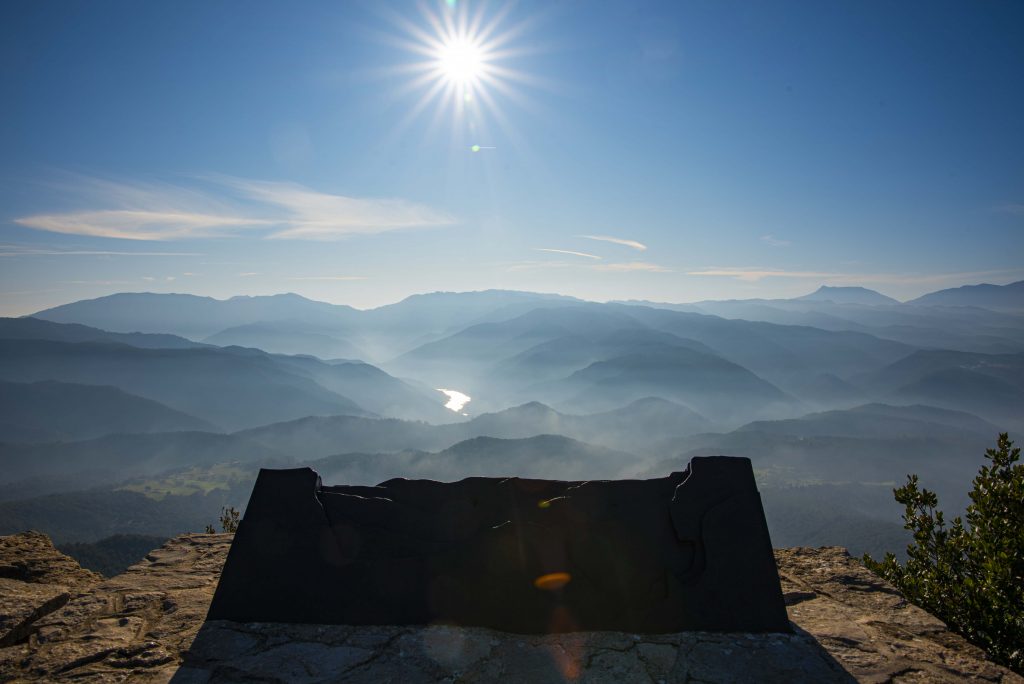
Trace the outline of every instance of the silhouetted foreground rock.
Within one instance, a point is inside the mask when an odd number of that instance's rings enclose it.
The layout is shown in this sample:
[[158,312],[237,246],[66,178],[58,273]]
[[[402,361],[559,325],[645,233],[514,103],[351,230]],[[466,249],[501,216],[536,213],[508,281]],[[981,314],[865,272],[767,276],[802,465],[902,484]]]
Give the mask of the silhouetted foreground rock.
[[[196,534],[177,537],[120,576],[86,587],[66,605],[33,623],[28,639],[0,650],[0,681],[155,682],[490,682],[719,682],[960,682],[966,680],[1021,683],[1024,679],[984,660],[983,653],[947,631],[939,621],[908,603],[839,548],[776,550],[781,580],[795,634],[739,634],[695,632],[659,636],[597,631],[528,637],[478,628],[428,627],[357,627],[217,621],[203,622],[232,536]],[[47,575],[50,562],[68,568],[70,559],[40,553],[30,565],[34,574]],[[26,534],[0,538],[0,568],[10,563],[9,550],[20,547]]]
[[393,479],[376,486],[324,486],[311,469],[261,470],[237,533],[209,613],[209,619],[347,625],[459,625],[533,634],[602,630],[653,633],[699,630],[750,632],[790,632],[761,502],[748,458],[702,457],[692,459],[686,471],[658,479],[572,482],[510,478],[468,478],[454,483]]

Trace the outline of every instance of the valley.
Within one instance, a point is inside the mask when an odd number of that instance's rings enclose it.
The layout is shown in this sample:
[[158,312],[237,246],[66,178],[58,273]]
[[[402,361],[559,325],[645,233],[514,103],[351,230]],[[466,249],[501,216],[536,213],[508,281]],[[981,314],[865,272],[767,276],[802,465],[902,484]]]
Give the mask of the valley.
[[844,545],[855,553],[901,551],[907,540],[891,490],[916,472],[949,510],[962,510],[971,478],[999,431],[1019,432],[1024,425],[1024,301],[1019,283],[999,288],[938,293],[904,304],[862,288],[826,288],[797,299],[706,302],[684,305],[626,302],[599,303],[523,292],[492,291],[417,295],[396,304],[363,311],[287,295],[220,300],[182,295],[125,294],[78,302],[0,323],[0,535],[38,528],[62,544],[92,544],[119,534],[161,539],[215,524],[223,507],[242,509],[260,467],[313,466],[327,482],[372,485],[394,477],[452,480],[473,476],[511,476],[574,480],[655,477],[684,469],[691,456],[724,454],[752,459],[775,545]]

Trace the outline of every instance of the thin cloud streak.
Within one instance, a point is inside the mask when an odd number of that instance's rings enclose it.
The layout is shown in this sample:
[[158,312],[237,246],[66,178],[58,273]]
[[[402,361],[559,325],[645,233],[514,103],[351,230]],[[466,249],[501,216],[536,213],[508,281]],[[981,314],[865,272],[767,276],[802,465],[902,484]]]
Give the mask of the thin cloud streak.
[[575,237],[599,241],[607,242],[624,246],[640,251],[645,251],[649,248],[646,245],[638,241],[602,235],[578,235]]
[[534,251],[569,255],[587,258],[597,260],[603,259],[603,257],[583,252],[550,248],[534,248]]
[[295,183],[262,181],[219,175],[198,178],[209,187],[189,187],[164,183],[132,184],[85,178],[77,181],[76,189],[92,207],[82,210],[58,213],[43,213],[15,218],[16,224],[46,232],[143,241],[159,241],[233,237],[245,234],[267,239],[328,240],[407,229],[455,224],[452,216],[424,205],[402,199],[357,198],[316,191]]
[[769,277],[792,278],[828,278],[839,277],[843,275],[830,272],[802,271],[788,271],[776,269],[768,269],[746,268],[725,267],[723,268],[712,268],[694,271],[688,271],[686,275],[697,276],[728,277],[750,282],[756,281]]
[[512,263],[507,266],[506,271],[511,272],[532,270],[539,269],[580,268],[584,268],[588,267],[579,263],[572,263],[564,261],[537,260],[533,261],[523,261]]
[[718,267],[692,271],[687,271],[685,275],[716,277],[726,277],[748,282],[756,282],[766,278],[814,279],[840,285],[884,284],[895,285],[961,285],[968,281],[981,278],[1007,276],[1024,273],[1024,269],[1007,269],[965,272],[922,274],[864,273],[848,273],[805,271],[791,271],[779,269],[747,268],[739,267]]
[[369,279],[365,276],[302,276],[300,277],[288,277],[287,280],[294,281],[360,281]]
[[665,273],[672,272],[672,270],[659,265],[647,262],[628,262],[589,264],[578,262],[556,261],[520,261],[510,265],[505,269],[510,272],[540,269],[570,269],[625,273],[632,272],[654,272]]
[[169,257],[203,257],[205,253],[187,252],[144,252],[122,251],[90,250],[67,250],[36,248],[21,248],[14,246],[0,246],[0,257],[37,256],[116,256]]
[[777,239],[773,234],[767,234],[760,237],[760,240],[774,247],[782,247],[789,246],[792,242],[788,240]]
[[96,237],[149,241],[175,240],[226,236],[232,229],[271,224],[269,221],[239,216],[229,216],[182,212],[168,212],[139,209],[135,210],[103,210],[39,215],[17,218],[14,222],[23,226],[48,232]]
[[106,286],[113,285],[130,285],[134,281],[114,280],[74,280],[70,281],[58,281],[62,284],[87,285],[102,285]]
[[633,261],[635,262],[613,263],[595,265],[590,268],[597,270],[615,272],[659,272],[663,273],[672,272],[671,269],[649,262]]
[[401,199],[364,199],[318,192],[294,183],[257,181],[225,177],[219,177],[221,184],[234,189],[250,200],[276,207],[287,214],[283,228],[266,236],[273,239],[335,240],[354,235],[379,233],[394,230],[454,224],[454,218],[429,207]]
[[27,290],[13,291],[6,291],[0,292],[0,296],[27,295],[35,294],[52,293],[63,292],[68,291],[65,289],[50,288],[50,289]]

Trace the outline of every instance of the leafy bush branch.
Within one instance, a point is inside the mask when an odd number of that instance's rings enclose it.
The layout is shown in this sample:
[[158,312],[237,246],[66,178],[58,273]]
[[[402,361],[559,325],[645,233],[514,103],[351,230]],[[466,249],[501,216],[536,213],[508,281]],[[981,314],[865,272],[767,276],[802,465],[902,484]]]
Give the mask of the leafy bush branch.
[[901,565],[891,552],[880,562],[865,554],[863,559],[867,567],[893,584],[912,602],[940,618],[952,629],[983,649],[996,661],[1018,672],[1024,672],[1024,464],[1020,463],[1020,451],[1004,432],[999,436],[997,448],[986,450],[987,465],[982,466],[974,480],[965,522],[959,516],[947,524],[934,492],[919,487],[917,475],[910,475],[906,485],[894,491],[896,500],[905,506],[904,527],[913,532],[914,542],[908,546],[906,563]]
[[[233,507],[222,507],[220,518],[219,520],[222,532],[229,533],[233,533],[237,531],[240,516],[240,512]],[[212,524],[207,524],[205,531],[208,534],[213,534],[217,531]]]

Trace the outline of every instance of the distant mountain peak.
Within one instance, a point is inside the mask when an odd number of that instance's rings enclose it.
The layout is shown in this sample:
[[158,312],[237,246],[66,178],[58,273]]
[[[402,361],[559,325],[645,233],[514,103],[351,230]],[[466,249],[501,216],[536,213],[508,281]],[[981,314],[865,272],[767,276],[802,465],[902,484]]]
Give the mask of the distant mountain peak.
[[928,306],[972,306],[997,310],[1006,309],[1017,310],[1024,309],[1024,280],[1000,286],[986,283],[956,287],[929,293],[909,302],[910,304]]
[[829,301],[839,304],[854,304],[871,305],[898,304],[898,301],[873,290],[858,286],[823,286],[812,293],[794,299],[805,301]]

